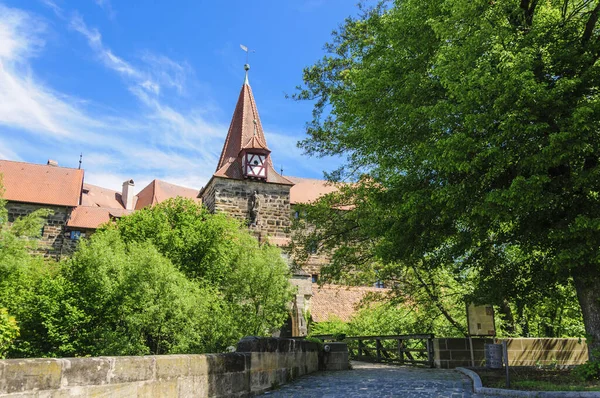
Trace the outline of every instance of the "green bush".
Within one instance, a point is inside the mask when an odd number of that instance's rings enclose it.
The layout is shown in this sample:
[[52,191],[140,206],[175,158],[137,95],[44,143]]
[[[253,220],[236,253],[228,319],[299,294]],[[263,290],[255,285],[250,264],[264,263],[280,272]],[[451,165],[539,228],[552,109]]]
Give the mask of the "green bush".
[[8,310],[5,308],[0,308],[0,359],[5,358],[7,351],[19,334],[19,328],[17,324],[16,319],[8,314]]
[[[584,381],[600,380],[600,360],[590,360],[584,364],[579,365],[573,369],[573,374],[577,377]],[[593,352],[593,357],[600,358],[600,349],[595,349]]]
[[14,348],[17,356],[64,356],[135,355],[221,351],[237,339],[232,330],[232,312],[229,305],[215,288],[190,281],[167,259],[162,256],[150,243],[124,243],[115,229],[95,233],[90,240],[81,242],[78,250],[73,257],[62,264],[59,275],[43,280],[38,285],[36,295],[26,302],[29,314],[23,321],[23,340]]
[[161,254],[170,260],[187,278],[205,286],[210,286],[221,292],[231,311],[234,333],[240,337],[247,335],[268,335],[280,327],[288,317],[288,304],[292,297],[292,290],[289,280],[289,269],[278,248],[267,244],[259,245],[257,241],[240,222],[221,214],[211,214],[201,205],[189,199],[177,198],[168,200],[150,208],[145,208],[119,220],[116,227],[125,242],[151,242]]

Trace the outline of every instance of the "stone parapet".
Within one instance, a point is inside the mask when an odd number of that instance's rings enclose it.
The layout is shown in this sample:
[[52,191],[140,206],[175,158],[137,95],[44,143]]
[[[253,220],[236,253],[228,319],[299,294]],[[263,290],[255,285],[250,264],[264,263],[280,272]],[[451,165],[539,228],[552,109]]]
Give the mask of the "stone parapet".
[[0,397],[71,397],[94,396],[128,397],[246,397],[265,391],[305,374],[318,370],[318,346],[314,343],[284,339],[249,338],[241,340],[237,347],[247,352],[219,354],[81,358],[39,359],[13,359],[0,361]]
[[330,342],[324,344],[324,348],[320,365],[320,370],[333,371],[347,370],[349,367],[349,354],[347,344],[342,342]]

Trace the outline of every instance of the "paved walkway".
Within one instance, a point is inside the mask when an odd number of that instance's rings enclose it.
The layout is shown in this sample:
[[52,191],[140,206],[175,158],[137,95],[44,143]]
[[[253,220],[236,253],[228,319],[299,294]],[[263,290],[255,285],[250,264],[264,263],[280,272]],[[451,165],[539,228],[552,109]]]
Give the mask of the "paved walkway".
[[479,398],[483,396],[472,393],[471,379],[458,372],[451,370],[428,369],[358,362],[353,362],[353,369],[348,371],[328,372],[320,372],[300,378],[294,382],[283,386],[278,390],[265,393],[264,396],[277,397],[293,397],[304,398],[313,397],[334,398],[341,397],[345,398],[364,397],[392,397],[421,398],[431,397],[442,398]]

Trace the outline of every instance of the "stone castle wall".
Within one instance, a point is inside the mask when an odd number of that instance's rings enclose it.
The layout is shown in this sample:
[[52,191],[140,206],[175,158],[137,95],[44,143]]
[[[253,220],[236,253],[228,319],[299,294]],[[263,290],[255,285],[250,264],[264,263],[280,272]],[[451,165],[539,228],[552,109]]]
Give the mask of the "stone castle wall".
[[326,265],[329,264],[330,260],[328,256],[321,254],[316,254],[309,256],[306,262],[302,265],[302,269],[306,272],[312,275],[321,275],[321,268]]
[[214,177],[206,188],[203,197],[203,202],[208,209],[213,212],[223,212],[244,222],[250,223],[250,204],[253,193],[256,191],[259,197],[260,202],[256,225],[249,228],[263,238],[267,237],[284,238],[289,238],[289,228],[291,224],[290,213],[290,202],[289,198],[290,186],[249,180],[237,180]]
[[286,339],[260,338],[241,339],[236,353],[219,354],[112,357],[43,359],[22,359],[0,360],[0,397],[124,397],[242,397],[253,396],[298,377],[318,370],[318,344],[309,342]]
[[8,201],[6,208],[8,212],[9,222],[13,222],[17,218],[25,216],[39,209],[48,209],[53,211],[53,214],[47,217],[43,228],[42,235],[38,241],[33,251],[37,254],[43,255],[46,257],[59,257],[64,254],[70,249],[64,245],[71,246],[70,239],[64,237],[66,224],[69,218],[71,211],[70,207],[35,204]]

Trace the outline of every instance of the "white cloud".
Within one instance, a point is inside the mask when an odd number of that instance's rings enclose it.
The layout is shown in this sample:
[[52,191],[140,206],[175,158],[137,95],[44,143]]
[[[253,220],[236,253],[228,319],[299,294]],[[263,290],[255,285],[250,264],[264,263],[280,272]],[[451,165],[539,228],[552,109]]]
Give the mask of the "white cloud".
[[43,4],[51,9],[52,9],[55,14],[56,15],[61,18],[64,18],[64,14],[62,8],[57,5],[54,1],[50,0],[40,0]]
[[32,56],[45,45],[39,34],[45,30],[45,24],[39,19],[33,17],[26,13],[16,9],[12,9],[0,4],[0,59],[2,62],[7,61],[22,62],[23,60]]
[[110,0],[94,0],[95,3],[100,7],[105,10],[109,18],[110,19],[112,20],[116,17],[116,13],[113,8],[111,3]]
[[[126,178],[135,178],[138,189],[156,177],[187,186],[202,186],[211,175],[227,128],[205,120],[199,108],[184,112],[160,102],[161,84],[177,93],[184,92],[188,65],[146,52],[141,58],[141,64],[135,65],[118,56],[103,44],[101,32],[94,28],[89,28],[77,13],[70,21],[70,27],[85,37],[91,49],[97,54],[102,65],[118,73],[140,104],[142,113],[108,115],[95,109],[93,102],[72,97],[56,92],[37,79],[29,63],[30,59],[38,54],[44,45],[45,24],[26,12],[0,6],[0,125],[7,126],[6,130],[0,130],[0,158],[16,160],[22,158],[17,151],[8,149],[12,144],[2,141],[2,137],[13,138],[17,135],[25,137],[20,144],[11,143],[21,152],[58,159],[61,165],[75,167],[79,153],[83,152],[83,164],[86,171],[86,181],[117,190]],[[198,165],[211,164],[207,171]]]
[[0,136],[0,159],[9,159],[18,161],[22,160],[20,156],[17,153],[10,149],[10,145],[6,140],[2,140]]
[[101,33],[95,28],[88,28],[83,19],[79,14],[75,13],[71,19],[69,26],[87,38],[88,43],[93,50],[96,51],[100,58],[106,66],[122,74],[138,79],[142,78],[141,73],[124,60],[113,54],[111,50],[103,46]]
[[[29,13],[0,5],[0,125],[7,129],[0,128],[0,158],[17,160],[22,158],[42,164],[48,158],[57,159],[62,166],[77,167],[78,154],[82,153],[87,182],[117,190],[125,179],[134,178],[138,191],[155,178],[197,189],[204,186],[214,171],[230,121],[213,120],[215,112],[210,98],[204,104],[187,100],[186,94],[194,83],[192,68],[185,62],[178,62],[164,56],[146,51],[133,58],[122,57],[106,45],[99,30],[88,26],[77,12],[67,21],[72,31],[82,35],[102,66],[116,73],[138,106],[136,111],[117,109],[56,91],[38,78],[31,66],[31,60],[42,53],[49,23]],[[276,167],[300,163],[301,153],[295,146],[296,138],[284,134],[268,133],[268,139],[277,162]],[[53,9],[51,0],[41,0]],[[184,103],[183,107],[174,104]]]

